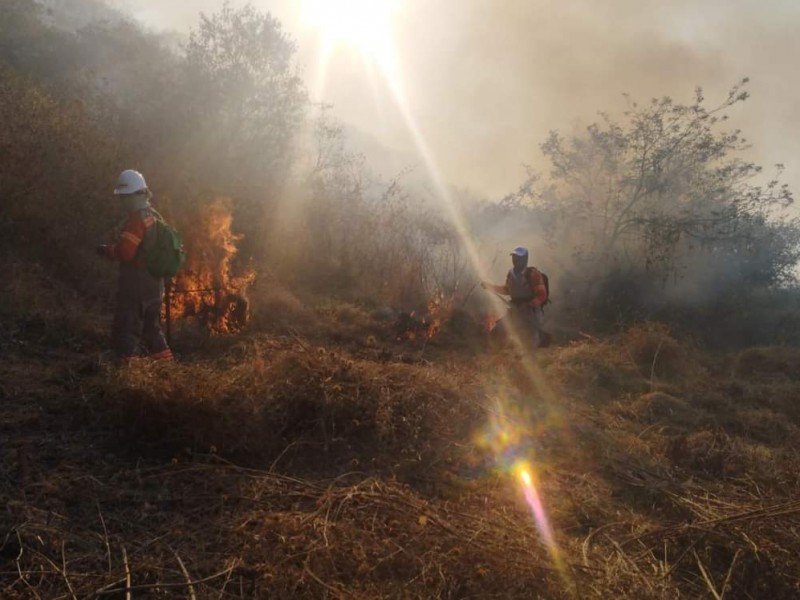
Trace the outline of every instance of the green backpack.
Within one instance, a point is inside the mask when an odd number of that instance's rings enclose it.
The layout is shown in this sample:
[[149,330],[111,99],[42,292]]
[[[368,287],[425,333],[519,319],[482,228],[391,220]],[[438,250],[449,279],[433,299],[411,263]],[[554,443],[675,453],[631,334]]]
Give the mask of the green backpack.
[[155,221],[153,232],[153,242],[145,248],[143,257],[147,270],[154,278],[170,278],[177,274],[185,261],[186,255],[180,234],[164,220],[158,212],[151,208]]

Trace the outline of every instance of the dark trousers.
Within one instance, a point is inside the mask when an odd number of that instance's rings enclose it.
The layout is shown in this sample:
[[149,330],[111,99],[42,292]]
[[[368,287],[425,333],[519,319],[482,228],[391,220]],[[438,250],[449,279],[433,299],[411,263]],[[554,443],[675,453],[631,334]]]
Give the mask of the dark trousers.
[[123,303],[119,304],[115,312],[112,330],[114,352],[117,358],[128,358],[140,355],[142,344],[150,355],[159,354],[169,349],[161,328],[160,320],[161,314],[161,299],[146,305],[140,304],[131,305]]
[[519,336],[520,340],[523,344],[528,345],[532,348],[538,348],[541,343],[541,330],[543,322],[543,312],[541,308],[535,308],[528,306],[523,306],[519,307],[513,306],[503,318],[498,321],[492,333],[493,337],[507,340],[512,330]]
[[112,328],[112,342],[115,355],[120,360],[140,355],[143,345],[149,355],[158,355],[167,351],[169,347],[161,329],[161,315],[163,284],[161,280],[152,277],[145,271],[129,265],[122,265],[120,272],[120,282],[116,308]]

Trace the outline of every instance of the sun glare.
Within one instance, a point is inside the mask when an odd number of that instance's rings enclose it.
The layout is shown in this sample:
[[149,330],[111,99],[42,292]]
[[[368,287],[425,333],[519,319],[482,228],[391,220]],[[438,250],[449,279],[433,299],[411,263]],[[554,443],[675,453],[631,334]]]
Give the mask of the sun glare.
[[320,32],[326,45],[337,46],[347,46],[359,52],[364,58],[380,62],[385,58],[385,54],[391,47],[390,37],[391,21],[399,0],[305,0],[305,16],[309,23]]
[[[392,36],[392,21],[400,0],[305,0],[306,19],[319,33],[321,42],[316,89],[319,98],[324,98],[325,84],[332,58],[339,49],[349,49],[362,58],[374,93],[377,82],[373,74],[378,75],[390,93],[433,185],[433,191],[464,244],[468,258],[481,278],[486,278],[483,264],[460,206],[451,193],[451,188],[439,168],[437,158],[414,115],[405,93],[399,60]],[[558,546],[538,489],[538,477],[533,464],[524,459],[526,431],[514,425],[507,417],[500,402],[490,428],[481,441],[494,451],[499,465],[514,474],[540,534],[558,570],[569,584]],[[539,394],[547,399],[553,394],[535,363],[523,361],[525,372]],[[512,328],[510,332],[512,341],[517,349],[524,348],[520,332]]]

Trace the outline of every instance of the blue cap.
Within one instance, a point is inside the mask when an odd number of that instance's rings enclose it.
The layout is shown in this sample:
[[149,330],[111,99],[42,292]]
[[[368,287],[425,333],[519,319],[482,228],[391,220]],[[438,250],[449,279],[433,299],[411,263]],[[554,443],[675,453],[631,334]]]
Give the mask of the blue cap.
[[516,247],[511,253],[511,255],[514,255],[522,257],[526,257],[528,256],[528,252],[527,248],[523,247],[519,246],[521,247]]

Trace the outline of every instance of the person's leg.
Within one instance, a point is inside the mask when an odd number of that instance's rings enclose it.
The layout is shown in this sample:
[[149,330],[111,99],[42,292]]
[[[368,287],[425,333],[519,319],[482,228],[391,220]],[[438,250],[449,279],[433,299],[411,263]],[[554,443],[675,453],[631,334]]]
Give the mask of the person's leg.
[[507,342],[509,335],[508,330],[510,318],[510,314],[508,312],[505,316],[497,320],[489,334],[489,343],[491,348],[498,349],[504,347]]
[[520,343],[528,350],[534,351],[541,346],[541,336],[540,332],[542,321],[542,310],[526,306],[518,309],[514,314],[514,323],[515,331],[519,338]]
[[157,360],[171,360],[174,358],[163,333],[160,325],[162,302],[159,300],[150,303],[144,307],[143,316],[143,332],[142,336],[150,357]]
[[543,311],[539,308],[533,308],[530,317],[531,339],[533,349],[538,349],[541,345],[542,341],[541,330],[543,322]]
[[116,359],[122,361],[128,360],[139,354],[141,324],[142,324],[140,307],[132,303],[119,300],[116,306],[112,328],[112,348]]

